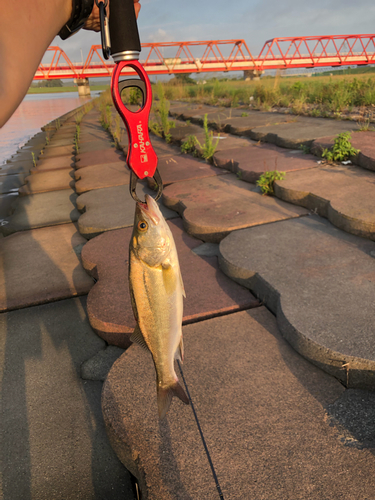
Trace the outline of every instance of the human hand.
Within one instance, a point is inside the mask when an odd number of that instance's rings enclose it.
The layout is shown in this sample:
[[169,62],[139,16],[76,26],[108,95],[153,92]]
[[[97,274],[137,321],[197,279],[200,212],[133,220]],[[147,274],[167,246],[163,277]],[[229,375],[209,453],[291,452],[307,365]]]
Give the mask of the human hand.
[[[99,9],[95,2],[94,1],[94,6],[92,12],[90,16],[85,23],[84,28],[84,29],[91,30],[98,32],[100,31],[100,26]],[[139,4],[139,0],[134,0],[134,7],[137,19],[140,9],[141,9],[141,5]],[[109,14],[110,0],[109,0],[106,9],[107,15],[109,18]]]

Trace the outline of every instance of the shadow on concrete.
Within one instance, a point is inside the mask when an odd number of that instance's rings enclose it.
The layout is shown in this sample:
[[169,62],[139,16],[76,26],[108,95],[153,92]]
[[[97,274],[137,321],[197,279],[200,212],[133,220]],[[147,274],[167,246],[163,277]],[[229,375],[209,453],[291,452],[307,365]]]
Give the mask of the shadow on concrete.
[[[116,457],[107,438],[101,411],[101,382],[83,381],[80,377],[81,364],[105,347],[105,343],[92,331],[87,318],[85,296],[20,309],[0,314],[0,348],[1,378],[0,457],[1,468],[0,497],[4,500],[55,500],[95,499],[100,500],[135,499],[129,474]],[[58,282],[62,288],[69,287],[65,275],[35,239],[28,251],[46,262],[54,283]],[[7,296],[10,278],[9,269],[4,261],[3,266],[4,291]],[[77,270],[80,264],[77,256]],[[50,299],[44,301],[53,300],[53,292]]]

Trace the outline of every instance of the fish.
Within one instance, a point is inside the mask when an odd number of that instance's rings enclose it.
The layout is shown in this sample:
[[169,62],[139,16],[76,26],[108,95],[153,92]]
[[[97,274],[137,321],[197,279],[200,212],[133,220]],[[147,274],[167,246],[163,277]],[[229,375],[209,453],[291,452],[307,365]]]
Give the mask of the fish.
[[189,400],[177,377],[174,366],[175,358],[183,363],[184,353],[182,333],[183,297],[186,297],[175,243],[171,231],[164,218],[155,200],[147,194],[144,202],[136,202],[133,231],[129,247],[129,287],[133,311],[137,324],[130,338],[131,341],[150,351],[153,360],[156,373],[157,397],[158,414],[160,419],[164,418],[170,407],[173,395],[177,397],[185,404],[189,404]]

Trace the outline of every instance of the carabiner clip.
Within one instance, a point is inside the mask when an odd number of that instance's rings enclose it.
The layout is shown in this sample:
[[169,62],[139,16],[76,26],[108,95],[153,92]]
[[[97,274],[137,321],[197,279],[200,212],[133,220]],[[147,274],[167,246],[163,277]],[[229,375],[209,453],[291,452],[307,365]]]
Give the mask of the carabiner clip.
[[[131,171],[130,182],[129,186],[130,190],[130,193],[133,199],[137,202],[144,203],[144,201],[142,202],[138,197],[136,191],[136,185],[139,179],[133,171]],[[161,177],[158,170],[156,168],[153,178],[157,187],[157,194],[155,198],[154,197],[155,201],[159,200],[162,194],[163,190],[163,185]]]
[[104,0],[95,0],[96,5],[99,9],[100,24],[101,30],[101,40],[103,56],[107,61],[111,53],[111,46],[109,29],[108,16],[107,18],[106,8],[108,4],[108,0],[102,1]]

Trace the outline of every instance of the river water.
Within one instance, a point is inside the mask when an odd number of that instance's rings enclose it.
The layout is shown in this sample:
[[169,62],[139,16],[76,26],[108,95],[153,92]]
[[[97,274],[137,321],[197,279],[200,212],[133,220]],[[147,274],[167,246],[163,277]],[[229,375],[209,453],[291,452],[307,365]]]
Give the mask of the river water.
[[0,165],[17,152],[18,148],[23,146],[30,138],[40,131],[42,126],[88,101],[99,94],[98,92],[92,92],[91,97],[78,97],[78,92],[65,92],[67,93],[31,94],[26,95],[24,99],[16,111],[13,115],[0,131]]

